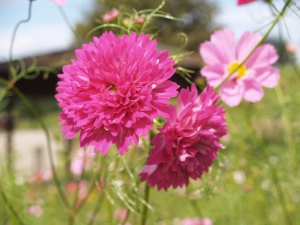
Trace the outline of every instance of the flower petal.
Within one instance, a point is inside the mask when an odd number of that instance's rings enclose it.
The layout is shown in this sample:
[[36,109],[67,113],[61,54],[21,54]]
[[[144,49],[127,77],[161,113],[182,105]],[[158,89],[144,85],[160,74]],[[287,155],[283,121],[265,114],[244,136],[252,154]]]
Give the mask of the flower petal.
[[220,64],[216,64],[214,65],[208,65],[202,68],[200,72],[202,76],[204,76],[206,79],[209,85],[214,86],[212,87],[217,87],[223,80],[226,76],[225,70],[224,69],[224,65]]
[[222,86],[220,92],[220,96],[221,100],[231,107],[237,106],[241,101],[243,96],[244,90],[244,86],[242,82],[239,82],[235,80],[227,80]]
[[227,64],[235,60],[235,43],[234,32],[230,29],[224,29],[216,31],[211,36],[211,41],[216,47],[222,51],[222,61],[226,63]]
[[278,83],[280,76],[279,71],[278,69],[274,67],[268,66],[269,67],[264,67],[258,68],[255,70],[256,74],[256,81],[261,85],[268,88],[274,88]]
[[256,81],[252,79],[249,79],[244,81],[245,85],[244,97],[246,101],[253,102],[257,102],[261,100],[264,94],[263,90]]
[[199,48],[199,52],[202,57],[204,62],[208,64],[217,64],[221,63],[228,64],[232,61],[234,60],[234,54],[235,50],[234,45],[234,34],[232,30],[228,29],[222,29],[224,30],[219,30],[214,32],[211,37],[211,41],[207,41],[201,44]]
[[244,33],[240,39],[237,44],[237,60],[240,62],[242,62],[248,55],[253,49],[261,39],[262,37],[260,34],[247,31],[247,32]]
[[279,57],[276,50],[274,46],[269,44],[265,44],[260,46],[259,46],[249,58],[246,62],[245,64],[247,68],[255,68],[262,67],[270,65],[274,63],[278,60]]

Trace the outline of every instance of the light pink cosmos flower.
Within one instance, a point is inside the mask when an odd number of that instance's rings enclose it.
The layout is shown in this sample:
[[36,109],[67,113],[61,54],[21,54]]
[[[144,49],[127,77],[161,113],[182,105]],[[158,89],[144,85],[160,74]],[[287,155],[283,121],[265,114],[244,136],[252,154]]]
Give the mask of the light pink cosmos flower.
[[238,0],[237,3],[239,5],[241,5],[249,3],[256,1],[257,0]]
[[212,221],[210,219],[206,218],[202,219],[198,217],[194,217],[196,218],[188,218],[184,219],[181,223],[183,225],[212,225]]
[[212,165],[213,161],[217,156],[217,151],[224,148],[219,142],[219,138],[226,134],[227,130],[227,126],[224,117],[225,112],[222,107],[216,106],[218,98],[212,87],[207,87],[199,97],[195,84],[192,84],[191,91],[188,89],[182,89],[178,96],[177,110],[171,105],[169,111],[169,118],[163,128],[159,129],[161,133],[154,136],[153,141],[154,146],[151,150],[151,154],[147,159],[147,161],[140,174],[142,182],[146,180],[152,187],[157,186],[159,191],[163,187],[166,191],[170,186],[177,187],[189,184],[189,178],[196,179],[201,177],[203,172],[208,172],[208,168]]
[[[267,44],[263,44],[257,48],[241,67],[221,86],[220,93],[221,100],[231,107],[236,106],[240,103],[243,97],[247,101],[252,102],[256,102],[261,100],[264,94],[262,87],[272,88],[276,86],[280,77],[279,70],[271,65],[277,61],[278,55],[274,46]],[[224,29],[213,32],[210,41],[206,41],[200,45],[199,51],[204,61],[207,65],[201,69],[201,73],[207,80],[208,84],[214,87],[219,86],[224,79],[232,72],[236,69],[239,64],[243,61],[261,39],[262,35],[255,33],[245,32],[237,43],[235,44],[234,34],[232,30],[228,29]]]
[[76,154],[74,158],[73,157],[71,161],[70,168],[71,172],[76,175],[81,175],[83,170],[84,169],[88,169],[93,159],[95,154],[92,147],[88,147],[85,149],[80,148]]
[[119,15],[119,11],[115,8],[112,9],[112,10],[104,14],[102,18],[105,23],[110,23],[108,22],[113,21],[117,20],[117,19]]
[[62,5],[68,1],[66,0],[50,0],[53,2],[58,5]]
[[151,41],[150,36],[142,33],[139,37],[134,31],[131,36],[125,35],[117,37],[111,32],[106,32],[99,38],[94,37],[94,42],[83,45],[83,49],[76,50],[77,60],[73,60],[71,65],[63,66],[63,74],[58,75],[61,80],[58,84],[56,97],[62,110],[60,114],[62,128],[62,132],[66,134],[66,139],[72,139],[79,131],[80,135],[80,146],[84,147],[89,145],[94,146],[94,151],[101,151],[104,156],[112,144],[116,144],[120,155],[128,151],[128,146],[133,141],[136,145],[140,142],[138,135],[147,135],[147,131],[152,130],[152,120],[159,115],[168,116],[169,99],[177,95],[178,85],[168,80],[175,72],[173,59],[168,56],[168,51],[156,51],[156,40]]

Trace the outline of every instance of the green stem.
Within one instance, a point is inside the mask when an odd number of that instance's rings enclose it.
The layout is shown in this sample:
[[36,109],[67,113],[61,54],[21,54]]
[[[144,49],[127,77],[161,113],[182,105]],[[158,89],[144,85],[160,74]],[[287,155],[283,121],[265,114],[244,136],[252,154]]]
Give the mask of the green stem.
[[195,200],[193,200],[190,198],[189,197],[189,201],[191,205],[197,216],[200,216],[198,217],[202,218],[202,214],[200,209],[199,209],[198,205]]
[[32,5],[33,0],[29,0],[28,15],[27,19],[22,20],[17,23],[13,31],[13,34],[10,42],[9,53],[9,60],[10,64],[12,60],[12,56],[14,41],[15,41],[16,33],[19,27],[22,23],[26,23],[30,21],[31,17],[31,13]]
[[0,185],[0,193],[2,198],[9,209],[13,215],[17,220],[20,225],[25,225],[25,224],[21,219],[16,211],[13,207],[11,203],[9,201],[4,192],[2,188],[2,185]]
[[[145,203],[143,208],[142,215],[141,225],[145,225],[146,223],[147,215],[148,211],[148,207]],[[147,202],[148,204],[150,193],[150,186],[146,183],[145,182],[146,187],[145,188],[144,198],[145,202]]]
[[[47,142],[47,151],[49,156],[50,164],[53,176],[54,182],[55,184],[62,201],[65,206],[69,211],[69,213],[72,213],[71,208],[64,193],[61,188],[54,164],[54,159],[53,159],[51,143],[50,139],[50,135],[46,125],[36,110],[30,102],[26,97],[18,88],[14,87],[12,87],[12,89],[19,97],[25,104],[31,112],[36,118],[36,119],[45,133]],[[0,82],[6,85],[7,87],[10,83],[9,82],[1,78],[0,77]]]
[[228,75],[225,78],[215,89],[217,90],[233,75],[240,67],[244,65],[244,64],[258,47],[262,44],[269,35],[270,33],[273,29],[280,19],[284,14],[289,5],[292,1],[293,0],[287,0],[283,8],[278,16],[276,17],[271,26],[268,30],[264,35],[262,38],[255,46],[252,50],[242,62]]

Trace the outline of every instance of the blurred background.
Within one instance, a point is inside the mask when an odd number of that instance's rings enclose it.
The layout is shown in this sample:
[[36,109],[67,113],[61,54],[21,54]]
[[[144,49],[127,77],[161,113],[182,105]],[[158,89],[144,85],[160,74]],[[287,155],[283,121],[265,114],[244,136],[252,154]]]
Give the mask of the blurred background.
[[[225,106],[227,119],[229,126],[229,133],[222,141],[227,149],[220,152],[209,173],[203,175],[203,179],[191,183],[190,187],[164,192],[153,191],[153,205],[158,207],[157,214],[151,213],[151,219],[156,222],[165,218],[166,224],[173,224],[174,217],[197,216],[196,212],[200,210],[203,216],[211,217],[215,225],[240,224],[245,225],[262,224],[284,224],[285,219],[279,203],[281,199],[272,180],[271,165],[277,168],[278,174],[286,200],[287,210],[295,224],[300,221],[299,204],[300,200],[299,157],[296,146],[300,145],[299,94],[300,75],[299,70],[299,48],[300,44],[299,17],[290,10],[271,33],[266,42],[272,43],[277,48],[280,58],[276,66],[281,70],[280,84],[274,89],[264,89],[265,95],[262,101],[255,104],[244,103],[234,108]],[[64,184],[77,176],[66,177],[70,172],[70,160],[79,148],[77,141],[63,141],[64,137],[60,130],[58,115],[60,110],[54,97],[58,74],[62,72],[62,66],[76,58],[74,50],[78,45],[70,26],[77,32],[82,43],[89,42],[94,34],[99,36],[103,30],[99,30],[86,38],[86,33],[99,24],[103,14],[114,7],[123,12],[130,12],[134,9],[156,8],[161,2],[160,0],[143,1],[137,0],[106,0],[104,5],[104,0],[68,0],[63,6],[59,7],[49,0],[35,0],[32,4],[31,18],[29,22],[21,25],[17,32],[11,58],[21,61],[28,68],[32,68],[32,75],[18,81],[16,85],[29,99],[45,122],[50,132],[57,165]],[[158,18],[153,23],[160,31],[157,37],[160,48],[172,48],[180,42],[178,32],[185,32],[190,40],[185,49],[195,53],[180,65],[194,71],[192,79],[200,85],[205,86],[205,81],[198,72],[203,65],[198,52],[199,44],[209,39],[214,30],[227,27],[233,29],[237,39],[246,31],[257,31],[263,34],[267,31],[262,27],[273,20],[276,11],[263,1],[259,0],[242,6],[237,6],[237,0],[167,0],[162,10],[182,20],[174,21]],[[33,180],[33,189],[38,189],[37,183],[43,185],[37,193],[42,197],[46,193],[54,193],[53,183],[42,176],[49,170],[49,161],[47,157],[45,136],[35,118],[22,101],[10,91],[0,105],[0,179],[12,181],[7,191],[12,195],[25,193],[25,186]],[[27,19],[29,0],[0,0],[0,78],[8,79],[8,66],[9,50],[14,27],[21,19]],[[57,224],[48,222],[55,217],[48,216],[56,214],[60,218],[59,208],[53,207],[59,200],[50,196],[45,201],[45,207],[54,213],[39,219],[39,224]],[[140,158],[130,163],[130,169],[137,175],[144,159],[140,155],[130,158],[132,152],[124,156],[130,160]],[[11,168],[17,175],[14,179],[3,176],[5,164],[11,163]],[[261,150],[261,144],[252,132],[256,132],[268,150],[269,156],[265,157]],[[54,68],[47,73],[35,70],[36,66]],[[283,8],[284,0],[273,0],[275,6],[279,9]],[[0,199],[0,223],[2,213],[6,210]],[[182,86],[186,86],[184,79],[173,77]],[[142,151],[140,146],[136,146],[138,154]],[[95,204],[97,193],[90,204]],[[107,222],[106,217],[98,220]],[[0,92],[5,87],[0,85]],[[15,204],[19,203],[15,197]],[[29,204],[24,200],[24,205]]]
[[[237,0],[191,0],[187,1],[173,0],[167,0],[163,10],[183,20],[179,21],[169,21],[165,19],[159,20],[158,26],[162,30],[159,36],[159,42],[176,45],[176,37],[178,32],[185,32],[189,38],[188,50],[192,50],[197,51],[199,44],[208,39],[210,34],[216,29],[226,27],[233,29],[238,37],[246,30],[254,31],[272,20],[273,17],[269,5],[260,0],[252,3],[241,6],[237,6]],[[22,25],[18,30],[13,50],[13,57],[16,58],[33,56],[65,50],[74,47],[75,39],[73,33],[69,28],[57,5],[49,0],[37,0],[33,2],[32,15],[30,22]],[[106,9],[101,8],[101,1],[97,0],[68,0],[62,7],[70,23],[74,29],[79,32],[81,37],[85,39],[86,33],[96,24],[95,21],[101,17],[105,11],[112,7],[116,7],[124,11],[129,11],[133,8],[138,9],[156,8],[161,2],[160,0],[145,1],[123,0],[118,1],[114,0],[106,1]],[[8,51],[14,27],[19,20],[27,18],[29,0],[0,0],[0,60],[7,61],[8,57]],[[285,22],[272,31],[270,41],[276,42],[279,38],[279,32],[283,37],[285,43],[293,43],[298,46],[300,45],[300,32],[298,32],[298,25],[297,16],[290,12],[284,19]],[[275,0],[274,3],[279,10],[283,5],[283,1]],[[265,30],[263,29],[259,31],[263,34]]]

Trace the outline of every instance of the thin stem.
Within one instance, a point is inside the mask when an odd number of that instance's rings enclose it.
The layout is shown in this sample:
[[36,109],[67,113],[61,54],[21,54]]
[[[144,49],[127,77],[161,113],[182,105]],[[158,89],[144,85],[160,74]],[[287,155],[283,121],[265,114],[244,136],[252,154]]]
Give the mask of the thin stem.
[[58,6],[59,9],[61,14],[63,17],[66,23],[71,30],[75,37],[77,41],[77,45],[80,46],[82,45],[81,41],[77,33],[74,29],[69,21],[67,16],[65,12],[62,7],[63,6]]
[[28,15],[27,19],[22,20],[17,23],[13,31],[13,34],[10,42],[9,53],[9,62],[13,61],[12,60],[12,57],[13,47],[15,39],[16,33],[19,27],[22,23],[26,23],[30,21],[31,17],[32,4],[33,0],[29,0]]
[[[55,184],[62,201],[65,206],[69,211],[70,214],[72,211],[70,206],[64,193],[61,188],[57,175],[54,164],[54,159],[53,159],[51,143],[50,139],[50,135],[46,125],[36,110],[30,102],[26,97],[18,88],[14,87],[12,87],[12,89],[19,97],[25,104],[31,112],[36,118],[38,122],[42,128],[46,136],[47,144],[47,151],[49,156],[50,164],[53,176],[54,182]],[[0,77],[0,82],[6,85],[7,87],[10,83],[9,82],[1,78]]]
[[271,26],[268,30],[264,35],[262,38],[255,46],[252,50],[242,62],[230,73],[225,78],[215,89],[217,90],[233,75],[240,67],[244,65],[244,64],[258,47],[264,42],[269,35],[270,33],[273,29],[280,19],[284,14],[289,5],[292,1],[293,0],[287,0],[283,8],[280,13],[275,19]]
[[25,224],[21,219],[16,211],[12,205],[9,201],[4,192],[1,186],[3,185],[0,185],[0,193],[3,200],[13,215],[17,220],[20,225],[25,225]]
[[[141,225],[145,225],[146,223],[147,215],[148,211],[148,207],[145,203],[143,208],[142,215]],[[145,202],[147,202],[148,204],[150,193],[150,186],[146,183],[145,182],[146,187],[145,188],[144,198]]]
[[190,198],[189,197],[189,201],[191,205],[197,216],[200,216],[198,217],[202,218],[202,214],[200,208],[198,206],[197,202],[194,200]]

